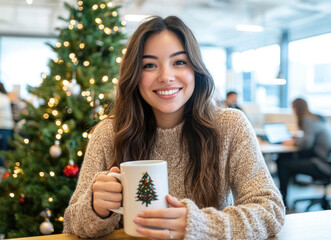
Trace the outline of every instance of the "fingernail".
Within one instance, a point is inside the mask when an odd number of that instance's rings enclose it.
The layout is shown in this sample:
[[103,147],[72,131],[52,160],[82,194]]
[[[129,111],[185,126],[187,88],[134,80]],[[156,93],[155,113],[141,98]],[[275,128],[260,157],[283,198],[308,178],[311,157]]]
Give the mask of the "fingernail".
[[134,223],[139,224],[141,223],[141,219],[137,217],[136,217],[133,219]]
[[136,230],[137,232],[142,233],[143,233],[143,228],[139,227],[137,227]]
[[144,217],[144,212],[140,212],[136,215],[140,217]]

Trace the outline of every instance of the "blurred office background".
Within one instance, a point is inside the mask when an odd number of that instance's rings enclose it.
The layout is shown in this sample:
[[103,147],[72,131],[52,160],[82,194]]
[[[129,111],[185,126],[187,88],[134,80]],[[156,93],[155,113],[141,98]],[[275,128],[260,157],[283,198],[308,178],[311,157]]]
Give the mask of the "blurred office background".
[[[208,68],[214,77],[218,92],[218,97],[223,98],[228,90],[236,90],[239,94],[240,102],[246,110],[254,126],[259,127],[268,115],[260,117],[256,114],[262,113],[266,114],[270,113],[285,114],[291,112],[289,104],[295,97],[302,96],[306,98],[312,110],[325,115],[331,115],[331,0],[189,0],[119,0],[112,3],[123,5],[120,11],[123,18],[127,23],[126,30],[128,36],[139,24],[142,18],[151,15],[178,15],[191,27],[201,46],[201,51]],[[40,74],[48,71],[48,59],[55,57],[54,52],[44,42],[54,42],[57,34],[56,28],[63,24],[57,17],[68,17],[64,3],[77,4],[77,0],[0,0],[0,77],[8,91],[13,91],[19,94],[23,98],[30,98],[26,90],[26,84],[37,86],[40,82]]]

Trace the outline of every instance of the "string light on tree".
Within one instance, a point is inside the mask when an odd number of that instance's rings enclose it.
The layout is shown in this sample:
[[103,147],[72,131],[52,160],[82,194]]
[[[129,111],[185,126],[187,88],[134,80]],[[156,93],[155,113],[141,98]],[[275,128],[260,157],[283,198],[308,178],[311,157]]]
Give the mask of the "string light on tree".
[[99,18],[96,18],[95,21],[97,24],[101,24],[102,22],[103,21]]
[[105,75],[105,76],[102,77],[102,81],[105,82],[107,82],[109,79],[109,77]]
[[105,27],[104,30],[104,32],[108,35],[109,35],[113,32],[112,31],[109,27]]
[[49,117],[49,114],[48,113],[44,113],[43,117],[46,119],[50,118]]
[[80,157],[84,154],[83,153],[80,149],[77,153],[77,156]]
[[112,81],[113,84],[118,84],[118,79],[117,78],[113,78]]
[[79,23],[78,25],[77,23],[77,27],[80,31],[81,30],[84,28],[83,24]]

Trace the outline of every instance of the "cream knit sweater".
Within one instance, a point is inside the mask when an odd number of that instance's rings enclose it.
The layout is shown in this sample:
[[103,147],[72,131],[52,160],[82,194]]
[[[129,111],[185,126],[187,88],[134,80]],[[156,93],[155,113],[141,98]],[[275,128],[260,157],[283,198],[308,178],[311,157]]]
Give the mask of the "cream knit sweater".
[[[218,129],[220,141],[220,151],[219,162],[220,182],[215,184],[219,185],[219,208],[217,209],[211,207],[199,209],[194,202],[185,195],[184,186],[184,177],[185,167],[189,159],[187,149],[180,149],[179,144],[183,122],[172,129],[157,129],[157,139],[150,159],[160,159],[168,161],[169,193],[179,199],[186,204],[188,210],[186,232],[185,238],[194,240],[201,239],[207,240],[218,239],[265,239],[279,232],[284,222],[285,211],[280,194],[273,181],[264,162],[254,131],[244,114],[237,110],[229,109],[217,111]],[[105,174],[109,169],[111,164],[114,133],[111,120],[103,120],[95,129],[89,142],[81,169],[77,187],[64,214],[64,233],[72,233],[83,238],[96,238],[109,234],[118,226],[121,216],[114,212],[109,218],[103,219],[97,216],[92,207],[92,184],[98,174]]]

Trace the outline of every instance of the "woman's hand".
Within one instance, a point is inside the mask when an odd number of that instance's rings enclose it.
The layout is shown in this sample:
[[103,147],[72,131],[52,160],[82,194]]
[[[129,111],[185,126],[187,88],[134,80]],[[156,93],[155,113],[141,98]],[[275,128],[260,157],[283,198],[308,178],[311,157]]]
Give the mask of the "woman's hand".
[[[96,177],[96,180],[92,186],[93,196],[93,207],[98,216],[102,218],[109,216],[109,209],[117,208],[121,206],[122,196],[122,185],[117,180],[117,179],[111,176],[101,174]],[[120,171],[118,167],[112,167],[109,172],[114,172],[119,173]]]
[[[135,230],[145,236],[151,239],[183,239],[185,235],[186,221],[187,210],[184,204],[180,202],[177,198],[167,195],[167,200],[169,204],[173,208],[159,209],[147,210],[140,212],[136,218],[134,218],[134,223],[140,226]],[[162,228],[162,230],[151,229],[143,227],[144,226]]]
[[282,145],[287,146],[294,146],[295,140],[294,138],[287,140],[283,142],[282,141]]

